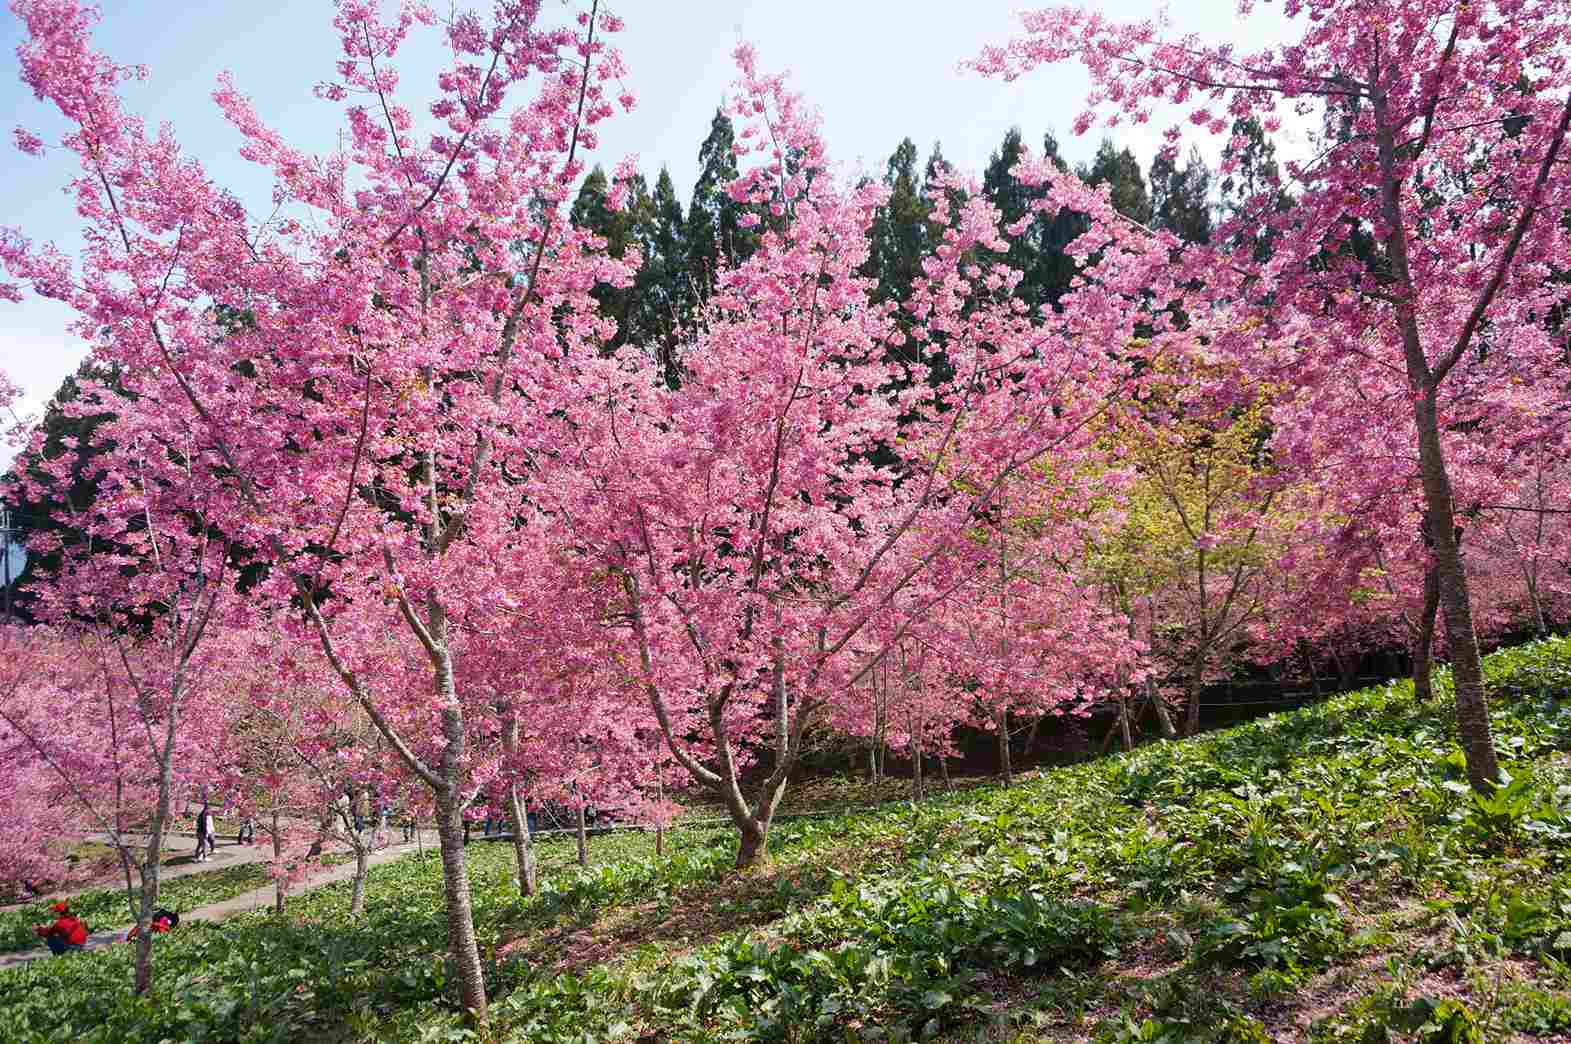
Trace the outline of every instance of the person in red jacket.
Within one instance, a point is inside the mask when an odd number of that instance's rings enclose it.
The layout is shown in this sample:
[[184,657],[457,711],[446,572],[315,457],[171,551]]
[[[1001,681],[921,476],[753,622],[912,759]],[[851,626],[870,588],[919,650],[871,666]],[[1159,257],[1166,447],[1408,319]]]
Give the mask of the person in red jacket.
[[35,933],[42,937],[53,954],[60,956],[67,952],[83,950],[88,938],[87,926],[82,920],[71,913],[67,903],[61,901],[51,904],[50,911],[58,915],[57,920],[50,924],[42,924],[35,926]]
[[[179,923],[179,915],[162,907],[154,911],[150,926],[151,932],[155,934],[167,933]],[[138,928],[134,925],[126,935],[126,942],[134,941],[138,935]]]

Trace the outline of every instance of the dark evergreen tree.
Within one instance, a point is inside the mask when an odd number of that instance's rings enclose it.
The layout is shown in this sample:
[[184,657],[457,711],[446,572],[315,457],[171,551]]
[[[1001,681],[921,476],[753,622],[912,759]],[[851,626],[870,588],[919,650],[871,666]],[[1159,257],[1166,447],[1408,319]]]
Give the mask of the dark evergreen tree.
[[[579,193],[570,210],[569,219],[574,226],[592,231],[606,239],[607,254],[619,258],[624,256],[628,246],[634,244],[636,229],[631,206],[619,211],[612,210],[609,204],[610,183],[602,167],[597,164],[582,184]],[[635,192],[647,196],[642,177],[638,176]]]
[[949,166],[942,152],[941,142],[935,141],[924,167],[923,182],[923,194],[925,199],[930,199],[929,190],[938,171]]
[[1150,173],[1150,193],[1153,215],[1153,227],[1170,231],[1187,243],[1209,243],[1213,229],[1211,193],[1212,173],[1197,150],[1193,146],[1182,168],[1160,153],[1153,162]]
[[684,232],[687,268],[700,298],[706,298],[721,267],[733,267],[748,257],[756,247],[757,235],[739,224],[745,208],[729,197],[727,186],[739,175],[733,148],[735,140],[733,125],[723,110],[717,109],[708,135],[699,149],[700,172],[689,205]]
[[[1023,158],[1025,152],[1020,128],[1014,127],[1007,131],[1001,145],[991,156],[983,177],[983,190],[986,197],[1000,211],[1000,224],[1010,226],[1031,213],[1031,204],[1039,195],[1038,191],[1022,183],[1011,172]],[[1033,237],[1026,234],[1012,237],[1008,251],[999,259],[1023,273],[1033,267],[1035,259]]]
[[[931,213],[941,190],[947,196],[951,211],[964,202],[965,194],[961,189],[940,189],[937,183],[937,175],[940,170],[947,170],[949,165],[942,152],[941,143],[935,141],[934,145],[925,164],[921,195],[926,212]],[[930,225],[927,235],[936,234]]]
[[1253,245],[1257,260],[1264,260],[1269,256],[1270,244],[1259,236],[1263,213],[1273,209],[1280,211],[1291,207],[1293,201],[1283,187],[1274,147],[1257,119],[1235,120],[1232,138],[1224,150],[1224,175],[1220,183],[1220,208],[1225,220],[1235,222],[1237,226],[1229,237],[1229,245],[1235,247]]
[[650,222],[645,262],[647,277],[640,279],[640,292],[645,295],[644,309],[651,336],[649,348],[658,354],[668,384],[675,388],[678,378],[678,361],[675,354],[679,331],[691,315],[697,301],[697,289],[688,264],[688,250],[684,232],[684,214],[668,170],[662,166],[649,206]]
[[[1068,245],[1087,230],[1088,222],[1083,214],[1070,211],[1058,211],[1051,213],[1039,213],[1032,228],[1035,250],[1034,261],[1023,282],[1022,290],[1032,307],[1052,305],[1068,290],[1076,265],[1066,252]],[[1069,170],[1067,163],[1062,159],[1056,137],[1050,130],[1044,135],[1043,154],[1061,171]]]
[[96,499],[100,466],[96,461],[109,447],[97,434],[97,429],[114,415],[113,400],[120,392],[117,374],[88,360],[62,382],[37,426],[43,438],[17,455],[3,482],[4,499],[13,509],[13,522],[32,545],[23,573],[15,580],[13,609],[21,619],[31,618],[28,609],[36,597],[31,589],[36,580],[52,576],[60,567],[63,553],[81,547],[87,538],[74,520],[89,515]]
[[[1033,310],[1053,306],[1068,288],[1076,266],[1066,253],[1066,247],[1089,227],[1085,215],[1070,211],[1036,212],[1022,234],[1012,239],[1005,261],[1022,272],[1018,294]],[[1000,221],[1007,226],[1032,213],[1034,205],[1043,198],[1044,189],[1023,184],[1011,172],[1025,152],[1019,129],[1011,129],[993,155],[984,175],[984,188],[991,202],[1000,209]],[[1061,171],[1069,169],[1060,154],[1057,138],[1048,131],[1043,138],[1043,155]]]
[[609,185],[603,171],[597,166],[584,181],[569,215],[573,225],[591,230],[606,239],[608,254],[621,259],[633,247],[642,258],[632,286],[621,290],[603,285],[593,290],[607,314],[618,322],[618,333],[608,347],[631,345],[659,359],[667,382],[674,387],[679,381],[679,362],[675,356],[679,332],[690,318],[700,296],[689,273],[683,212],[668,171],[662,168],[652,195],[643,176],[635,175],[628,187],[626,205],[621,212],[611,210],[608,200]]
[[[942,195],[952,215],[965,202],[966,194],[962,189],[940,186],[940,174],[949,172],[949,165],[942,152],[941,143],[936,140],[926,162],[919,198],[923,216],[923,240],[928,243],[936,242],[943,232],[931,222],[930,217]],[[903,347],[912,363],[924,363],[928,366],[927,383],[934,387],[947,383],[953,378],[954,370],[944,349],[944,338],[939,334],[925,344],[912,340]]]
[[884,183],[889,191],[889,199],[876,215],[871,232],[870,254],[865,273],[878,281],[875,299],[904,303],[909,298],[914,280],[921,274],[920,264],[928,238],[927,233],[928,201],[924,199],[916,170],[917,150],[910,138],[905,138],[887,162]]
[[637,249],[640,261],[633,286],[624,292],[628,298],[622,312],[617,342],[644,345],[659,336],[663,328],[659,309],[655,305],[654,282],[660,274],[652,256],[658,233],[654,202],[644,177],[639,173],[629,180],[623,217],[627,240],[622,244],[611,244],[612,248],[622,250],[614,256],[624,256],[627,247]]
[[1222,206],[1229,216],[1236,216],[1248,201],[1258,196],[1278,193],[1282,190],[1280,170],[1275,157],[1275,148],[1256,118],[1236,120],[1232,128],[1232,138],[1224,149],[1224,167],[1229,168],[1219,184]]
[[[629,205],[617,212],[609,204],[610,185],[603,169],[597,165],[584,180],[569,213],[569,219],[574,226],[593,232],[605,240],[607,254],[618,259],[625,257],[630,246],[643,250],[640,240],[639,212],[649,210],[649,197],[640,175],[629,189]],[[617,333],[608,347],[614,348],[630,342],[637,343],[643,339],[635,309],[640,299],[637,283],[632,287],[618,288],[605,284],[597,285],[592,292],[601,305],[603,313],[617,322]]]
[[1144,176],[1136,159],[1128,148],[1117,149],[1111,140],[1104,139],[1098,149],[1090,168],[1077,171],[1084,181],[1093,186],[1109,184],[1112,204],[1118,212],[1140,224],[1150,226],[1152,219],[1152,207]]

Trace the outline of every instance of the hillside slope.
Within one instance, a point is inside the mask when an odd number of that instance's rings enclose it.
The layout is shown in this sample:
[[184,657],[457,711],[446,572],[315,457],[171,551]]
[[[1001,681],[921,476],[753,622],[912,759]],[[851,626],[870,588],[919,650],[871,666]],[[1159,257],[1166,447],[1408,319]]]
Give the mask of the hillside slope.
[[[645,837],[601,839],[596,851],[615,860],[587,871],[562,869],[564,849],[546,850],[557,866],[542,895],[521,904],[511,892],[505,846],[475,848],[475,901],[495,994],[493,1039],[517,1041],[1058,1041],[1491,1041],[1571,1035],[1571,640],[1503,650],[1487,660],[1497,741],[1512,779],[1495,797],[1480,800],[1466,788],[1444,701],[1417,707],[1404,684],[1363,691],[1214,734],[1043,774],[1007,790],[988,786],[908,806],[781,825],[769,868],[742,876],[728,870],[732,843],[724,831],[685,837],[677,855],[651,859]],[[163,946],[158,997],[132,1000],[123,952],[66,959],[0,975],[0,1040],[458,1040],[468,1035],[447,1000],[435,861],[411,860],[375,871],[368,918],[345,924],[346,892],[333,888],[297,901],[287,924],[256,916],[196,930]]]

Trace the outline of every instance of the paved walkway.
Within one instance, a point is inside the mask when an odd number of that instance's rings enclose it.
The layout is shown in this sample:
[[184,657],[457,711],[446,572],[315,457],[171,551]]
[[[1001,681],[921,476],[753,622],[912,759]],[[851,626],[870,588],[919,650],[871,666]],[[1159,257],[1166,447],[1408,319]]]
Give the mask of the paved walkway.
[[[217,922],[238,914],[272,907],[275,896],[274,886],[269,884],[222,901],[180,913],[182,927],[191,921]],[[373,867],[419,851],[435,849],[437,839],[434,831],[421,830],[421,842],[393,844],[371,855],[369,865]],[[352,878],[356,864],[351,860],[322,870],[294,889],[290,897],[336,882]],[[38,959],[52,956],[46,948],[0,953],[0,970]],[[96,949],[121,942],[130,926],[125,925],[115,929],[98,931],[90,934],[87,948]],[[174,869],[188,874],[213,869],[222,863],[220,856],[226,850],[220,848],[212,861]],[[161,880],[173,876],[184,876],[166,869],[160,874]],[[241,859],[237,857],[231,864],[260,861],[256,858]],[[263,846],[242,846],[262,853]],[[260,859],[271,857],[268,849]]]
[[[191,850],[166,852],[166,859],[181,859],[186,861],[175,863],[165,862],[160,869],[160,881],[207,872],[227,867],[266,861],[271,858],[271,850],[265,845],[242,845],[220,842],[209,861],[198,863],[193,860],[194,842]],[[124,887],[124,877],[118,872],[70,890],[58,891],[52,890],[41,892],[36,898],[22,902],[0,905],[0,911],[7,911],[33,905],[43,900],[68,899],[87,892],[108,888],[119,889]]]

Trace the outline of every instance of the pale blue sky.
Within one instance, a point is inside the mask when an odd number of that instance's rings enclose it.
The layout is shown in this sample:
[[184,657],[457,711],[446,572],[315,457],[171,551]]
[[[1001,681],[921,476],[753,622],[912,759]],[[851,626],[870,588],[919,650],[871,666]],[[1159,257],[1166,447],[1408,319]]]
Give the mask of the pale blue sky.
[[[621,0],[610,5],[628,24],[618,38],[640,106],[608,123],[595,159],[609,167],[626,153],[637,152],[650,179],[666,163],[685,202],[696,175],[696,153],[717,104],[734,76],[729,52],[742,37],[756,44],[764,69],[790,71],[797,89],[822,111],[830,153],[849,170],[877,171],[903,136],[912,136],[924,158],[936,139],[955,165],[978,172],[1009,127],[1019,125],[1032,144],[1053,128],[1072,162],[1090,158],[1102,132],[1067,138],[1088,84],[1077,68],[1059,67],[1007,85],[958,70],[958,63],[1015,31],[1019,0]],[[293,142],[326,151],[336,141],[335,107],[311,97],[311,84],[332,77],[337,45],[326,0],[275,0],[265,3],[208,0],[204,5],[106,0],[97,39],[119,62],[146,64],[149,78],[126,86],[128,105],[154,122],[171,121],[185,150],[201,159],[211,176],[263,210],[271,182],[235,155],[237,139],[208,97],[220,72],[229,70],[265,119]],[[6,194],[0,221],[74,252],[79,244],[79,220],[60,188],[70,171],[60,158],[31,159],[9,149],[10,127],[20,123],[51,141],[60,126],[17,80],[14,52],[22,27],[8,11],[0,14],[0,110],[9,117],[0,151]],[[66,312],[49,301],[17,304],[0,302],[0,366],[24,387],[28,409],[37,410],[85,353],[64,331]],[[1235,0],[1180,0],[1169,8],[1176,27],[1252,47],[1278,39],[1285,23],[1268,4],[1247,24],[1236,19]],[[402,61],[407,99],[426,99],[436,52],[427,48]],[[1118,137],[1148,165],[1163,122],[1121,129]],[[1120,18],[1152,18],[1163,6],[1154,0],[1124,0],[1101,5]]]

